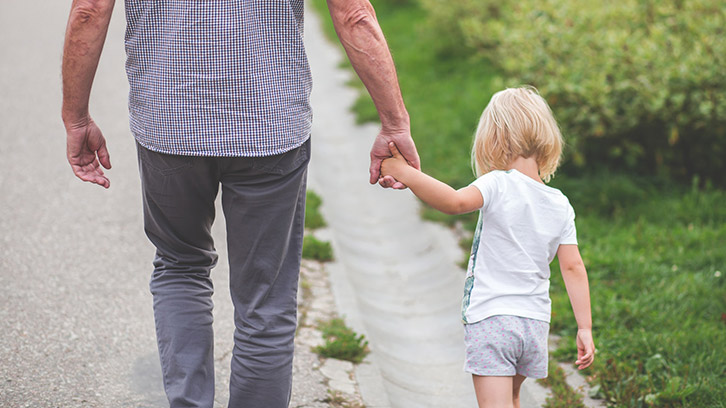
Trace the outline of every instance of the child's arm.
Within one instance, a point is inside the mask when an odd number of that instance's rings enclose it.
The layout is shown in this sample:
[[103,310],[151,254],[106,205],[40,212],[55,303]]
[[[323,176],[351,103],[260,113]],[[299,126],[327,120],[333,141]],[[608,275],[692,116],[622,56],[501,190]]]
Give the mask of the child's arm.
[[577,245],[560,245],[557,254],[562,274],[578,326],[578,331],[576,340],[578,352],[578,358],[576,362],[579,369],[584,369],[591,365],[594,359],[594,355],[595,349],[592,334],[592,324],[589,287],[587,273]]
[[432,207],[447,214],[459,214],[471,212],[480,209],[483,205],[483,199],[481,193],[477,187],[471,186],[456,190],[444,183],[410,166],[399,152],[394,143],[389,143],[389,148],[393,157],[385,160],[381,167],[381,176],[390,175],[407,186],[415,195]]

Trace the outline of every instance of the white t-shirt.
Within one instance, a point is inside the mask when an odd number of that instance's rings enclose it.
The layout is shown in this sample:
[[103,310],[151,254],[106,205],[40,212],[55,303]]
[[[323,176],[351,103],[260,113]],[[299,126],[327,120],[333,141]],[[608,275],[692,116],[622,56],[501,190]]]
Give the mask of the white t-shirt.
[[551,302],[549,296],[549,265],[556,255],[559,245],[566,244],[577,244],[574,211],[566,196],[557,189],[545,185],[515,170],[503,171],[493,171],[483,175],[472,183],[482,192],[483,201],[469,264],[462,307],[462,320],[466,323],[474,323],[495,315],[513,315],[550,322]]

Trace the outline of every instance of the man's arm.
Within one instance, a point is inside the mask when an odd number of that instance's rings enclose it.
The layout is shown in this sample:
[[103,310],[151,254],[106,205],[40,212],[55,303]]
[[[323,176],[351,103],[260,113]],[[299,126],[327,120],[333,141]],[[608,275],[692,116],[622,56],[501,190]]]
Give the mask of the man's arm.
[[110,184],[100,165],[108,169],[112,167],[103,134],[90,117],[88,107],[91,88],[102,50],[114,6],[115,0],[73,0],[65,37],[62,66],[63,88],[62,118],[67,132],[67,157],[75,175],[81,179],[108,188]]
[[[337,34],[356,72],[366,87],[376,107],[383,127],[373,145],[371,152],[370,183],[376,183],[379,179],[381,161],[390,156],[388,142],[394,142],[408,162],[415,168],[420,169],[420,160],[410,133],[410,121],[402,97],[393,60],[378,22],[373,8],[368,0],[327,0],[328,5]],[[403,188],[402,184],[396,182],[395,188]]]

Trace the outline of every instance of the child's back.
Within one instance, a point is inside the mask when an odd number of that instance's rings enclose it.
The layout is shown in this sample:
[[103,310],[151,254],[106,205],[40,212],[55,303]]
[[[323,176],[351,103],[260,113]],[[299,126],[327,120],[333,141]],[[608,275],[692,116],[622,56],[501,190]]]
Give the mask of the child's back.
[[547,186],[516,170],[501,171],[496,170],[479,177],[472,185],[476,186],[484,197],[468,270],[464,306],[462,317],[465,323],[476,322],[495,315],[514,315],[550,322],[549,278],[550,274],[549,264],[554,259],[560,244],[577,244],[573,210],[566,197],[558,190]]

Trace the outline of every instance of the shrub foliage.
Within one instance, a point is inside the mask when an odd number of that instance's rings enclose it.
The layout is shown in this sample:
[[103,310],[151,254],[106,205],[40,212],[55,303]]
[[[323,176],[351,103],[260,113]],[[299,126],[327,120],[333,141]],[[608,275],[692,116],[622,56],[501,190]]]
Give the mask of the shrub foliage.
[[614,2],[586,2],[575,0],[462,0],[454,2],[439,0],[419,0],[431,15],[431,28],[449,39],[447,47],[464,47],[496,65],[508,76],[502,85],[513,86],[525,83],[537,86],[551,105],[570,146],[574,164],[606,164],[610,166],[687,179],[695,175],[721,183],[726,183],[720,175],[726,168],[726,10],[721,0],[625,0]]

